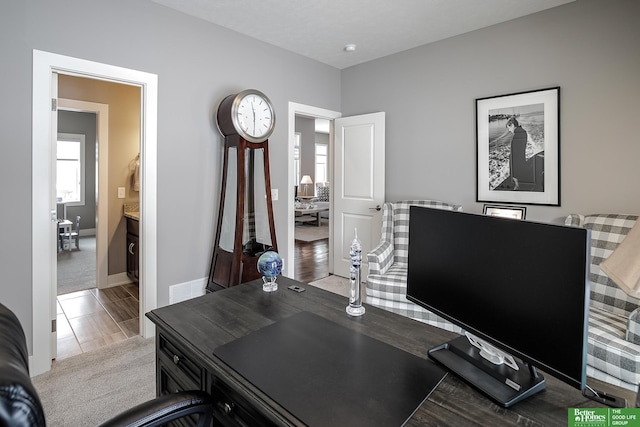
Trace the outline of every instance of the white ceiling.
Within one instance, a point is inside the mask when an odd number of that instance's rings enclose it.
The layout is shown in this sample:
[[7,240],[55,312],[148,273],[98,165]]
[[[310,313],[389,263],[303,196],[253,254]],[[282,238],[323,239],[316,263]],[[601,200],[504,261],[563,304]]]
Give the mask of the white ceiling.
[[[211,22],[249,36],[341,69],[415,47],[482,28],[561,5],[576,0],[305,0],[151,0],[157,3]],[[345,44],[356,44],[356,52],[344,52]]]

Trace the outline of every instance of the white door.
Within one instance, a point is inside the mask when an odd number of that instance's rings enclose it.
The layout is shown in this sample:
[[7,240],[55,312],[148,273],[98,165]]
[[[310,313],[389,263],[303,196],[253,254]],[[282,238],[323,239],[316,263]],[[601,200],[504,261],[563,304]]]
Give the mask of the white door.
[[52,71],[51,76],[51,100],[57,104],[52,106],[51,110],[50,143],[51,175],[49,181],[49,191],[50,195],[49,200],[51,208],[52,224],[50,235],[54,237],[53,240],[54,245],[51,249],[50,253],[51,259],[51,274],[50,281],[52,285],[50,289],[50,318],[51,322],[50,351],[51,359],[55,358],[57,354],[57,263],[58,234],[59,232],[57,221],[56,186],[57,176],[57,134],[58,122],[57,118],[58,82],[58,74]]
[[366,261],[366,254],[379,243],[381,232],[381,210],[385,197],[385,112],[368,114],[335,119],[334,125],[334,182],[333,186],[334,200],[334,221],[332,241],[333,265],[334,274],[348,278],[350,265],[349,248],[353,239],[355,228],[362,246],[363,261],[361,273],[364,281],[368,271],[368,265]]

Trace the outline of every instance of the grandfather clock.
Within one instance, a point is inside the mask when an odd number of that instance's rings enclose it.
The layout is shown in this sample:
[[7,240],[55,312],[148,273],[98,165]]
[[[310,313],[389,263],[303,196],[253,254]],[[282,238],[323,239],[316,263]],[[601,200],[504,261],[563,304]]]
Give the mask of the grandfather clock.
[[250,89],[225,97],[217,109],[217,125],[225,140],[222,186],[214,249],[207,288],[208,291],[214,291],[240,284],[261,277],[256,266],[258,257],[267,250],[277,251],[277,247],[271,193],[268,145],[268,138],[273,131],[275,123],[275,114],[270,100],[260,91]]

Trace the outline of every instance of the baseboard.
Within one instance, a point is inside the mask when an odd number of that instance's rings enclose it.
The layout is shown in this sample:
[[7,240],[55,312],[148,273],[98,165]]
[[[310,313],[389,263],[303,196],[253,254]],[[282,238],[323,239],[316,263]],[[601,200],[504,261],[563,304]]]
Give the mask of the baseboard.
[[118,286],[126,284],[132,283],[132,280],[128,277],[126,272],[122,272],[122,273],[113,274],[108,276],[107,284],[106,288]]
[[173,304],[203,295],[207,292],[205,290],[208,278],[203,278],[191,281],[178,284],[169,287],[169,304]]
[[[206,292],[206,286],[208,279],[207,277],[174,285],[169,287],[169,304],[173,304],[200,296],[204,295]],[[126,272],[110,275],[108,277],[107,288],[128,284],[132,282],[127,275]]]

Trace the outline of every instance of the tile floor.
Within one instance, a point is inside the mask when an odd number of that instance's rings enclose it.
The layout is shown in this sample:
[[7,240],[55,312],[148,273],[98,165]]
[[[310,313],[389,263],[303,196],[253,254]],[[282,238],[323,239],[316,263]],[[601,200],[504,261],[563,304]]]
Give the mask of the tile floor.
[[62,359],[103,347],[109,344],[121,341],[139,334],[139,298],[138,287],[135,283],[104,289],[97,288],[64,294],[57,297],[57,360]]

